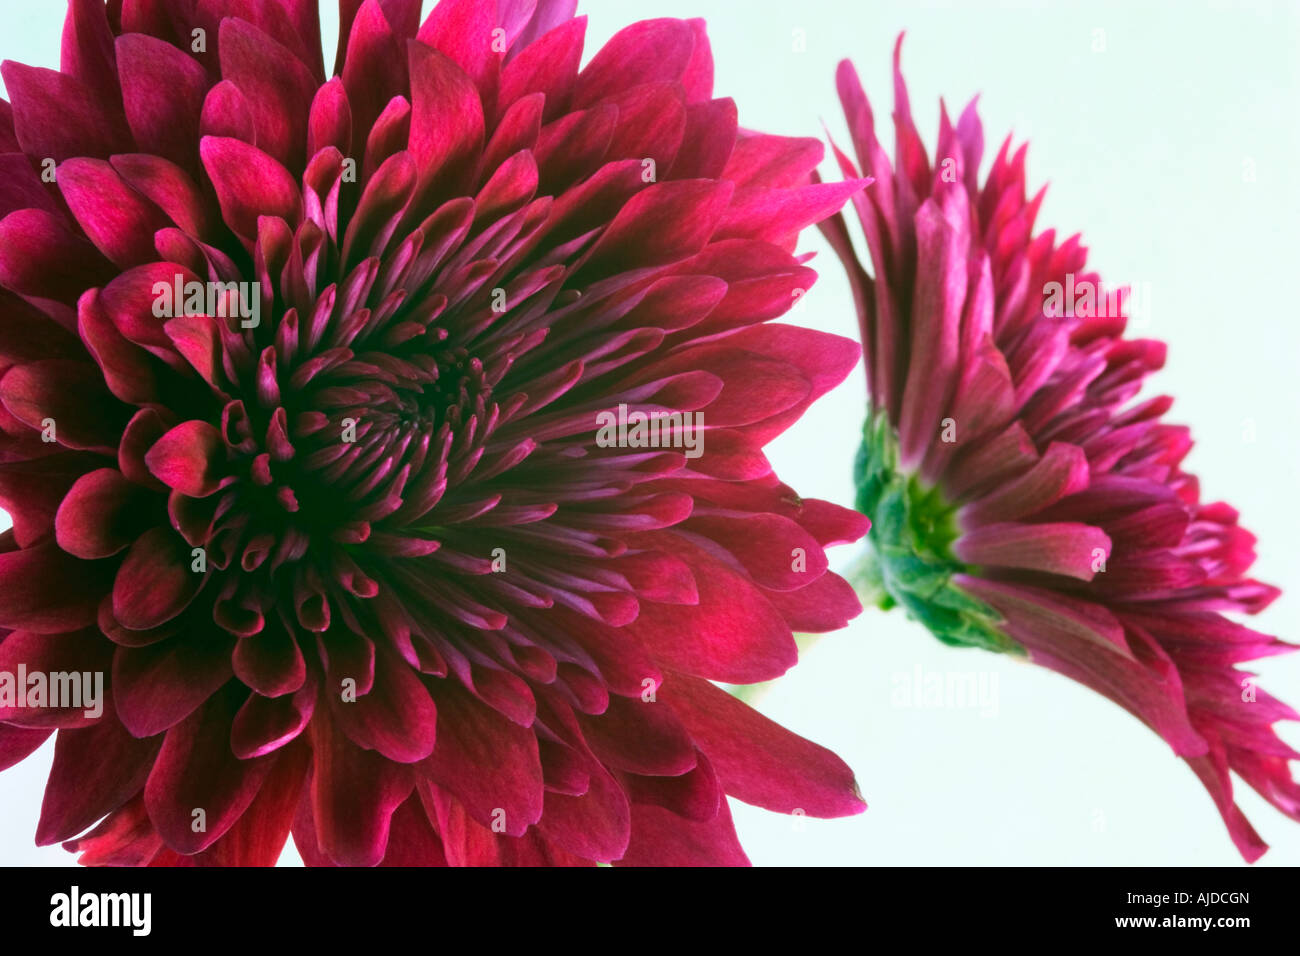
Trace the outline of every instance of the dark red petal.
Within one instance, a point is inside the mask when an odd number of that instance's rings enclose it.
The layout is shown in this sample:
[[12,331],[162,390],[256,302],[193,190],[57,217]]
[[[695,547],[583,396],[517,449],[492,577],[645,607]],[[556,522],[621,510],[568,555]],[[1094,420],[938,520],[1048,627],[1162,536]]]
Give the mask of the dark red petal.
[[218,840],[195,858],[199,865],[272,867],[277,863],[286,844],[300,799],[306,789],[305,785],[311,762],[310,749],[304,745],[287,747],[276,759],[274,766],[264,779],[256,797],[232,827]]
[[65,850],[80,854],[78,861],[82,866],[146,866],[157,856],[163,844],[148,820],[142,792],[123,807],[108,816],[97,827],[81,838],[64,844]]
[[630,835],[631,813],[626,796],[619,785],[596,761],[590,764],[591,776],[589,789],[582,796],[571,796],[550,792],[545,793],[543,814],[538,828],[547,839],[566,851],[588,860],[610,862],[622,858],[626,852]]
[[158,440],[145,456],[145,462],[152,474],[166,485],[190,497],[201,498],[212,494],[224,485],[221,474],[224,470],[226,448],[219,431],[206,421],[192,420],[182,423],[169,431]]
[[192,569],[190,548],[182,538],[169,528],[155,527],[137,539],[132,545],[118,570],[113,587],[113,615],[123,626],[135,630],[147,630],[171,620],[186,608],[200,589],[205,575]]
[[22,586],[0,589],[0,627],[22,628],[43,633],[62,633],[96,622],[98,602],[106,587],[110,570],[72,557],[49,541],[30,548],[0,554],[0,580],[22,582]]
[[[24,727],[81,728],[105,718],[104,709],[112,705],[104,691],[112,647],[93,627],[75,632],[54,634],[17,630],[8,634],[0,644],[0,670],[16,684],[21,670],[28,674],[27,696],[22,696],[22,689],[15,687],[18,695],[0,707],[0,721]],[[40,693],[43,686],[45,701],[29,695]],[[32,676],[40,674],[43,681],[33,683]],[[52,706],[56,702],[69,706]]]
[[388,849],[380,865],[386,867],[423,867],[448,865],[442,843],[434,829],[419,797],[412,795],[397,809],[392,817]]
[[236,644],[233,660],[234,671],[241,681],[258,693],[268,697],[278,697],[296,692],[302,687],[307,676],[307,669],[301,649],[294,636],[279,628],[268,628],[257,634],[243,638]]
[[511,722],[450,681],[438,686],[439,734],[432,756],[420,766],[422,771],[461,802],[471,817],[482,825],[511,836],[521,836],[541,818],[543,806],[542,769],[535,732]]
[[115,468],[102,468],[84,475],[76,481],[60,505],[54,521],[56,539],[62,549],[75,556],[90,559],[106,557],[118,553],[129,545],[140,531],[142,521],[149,521],[145,506],[146,496],[143,489],[129,481]]
[[193,854],[208,848],[231,828],[252,802],[274,764],[274,759],[239,760],[230,748],[230,728],[234,713],[234,694],[226,693],[212,698],[205,706],[168,731],[145,787],[145,800],[150,819],[167,845],[180,854]]
[[348,866],[374,866],[384,857],[389,836],[390,820],[395,810],[411,793],[414,783],[410,769],[392,762],[372,751],[363,750],[352,743],[327,720],[317,719],[311,723],[311,736],[314,759],[311,808],[320,851],[336,864]]
[[0,723],[0,772],[20,762],[40,747],[53,731],[46,728],[26,728]]
[[374,684],[369,691],[351,701],[343,701],[337,687],[327,689],[336,727],[358,745],[399,763],[415,763],[429,756],[435,749],[438,710],[417,673],[390,651],[376,649]]
[[112,454],[116,452],[116,440],[127,420],[127,409],[110,394],[98,369],[92,363],[57,359],[50,359],[13,367],[0,379],[0,399],[14,416],[34,429],[45,431],[51,428],[53,437],[63,446]]
[[60,731],[56,741],[54,761],[45,791],[36,838],[37,845],[44,846],[72,838],[124,804],[139,792],[144,785],[162,742],[159,738],[140,740],[130,735],[110,711],[102,720],[84,729]]
[[42,458],[0,465],[0,503],[13,521],[13,538],[19,547],[32,547],[55,530],[57,512],[65,496],[87,467],[98,464],[98,459],[85,454],[73,452],[52,454]]
[[279,750],[298,738],[306,728],[314,712],[316,701],[316,686],[313,682],[297,693],[275,698],[268,698],[255,693],[250,694],[232,722],[231,742],[233,752],[241,759],[253,759]]
[[727,208],[734,187],[726,181],[688,180],[657,183],[634,196],[622,208],[596,244],[583,266],[584,273],[599,275],[616,268],[620,271],[632,263],[644,266],[661,265],[682,260],[700,251],[709,240]]
[[118,716],[135,737],[150,737],[165,731],[190,715],[232,677],[230,655],[234,640],[223,633],[213,630],[204,633],[190,633],[145,647],[117,647],[112,666],[112,684]]
[[711,557],[680,536],[668,534],[662,538],[662,549],[683,557],[694,570],[700,601],[694,606],[661,605],[653,615],[643,615],[625,627],[660,663],[710,678],[739,684],[765,680],[781,675],[797,661],[797,651],[789,625],[763,597],[760,591],[743,575]]
[[864,809],[851,769],[832,752],[789,731],[708,682],[684,675],[671,674],[657,695],[672,707],[702,751],[706,753],[727,792],[746,802],[787,814],[799,810],[813,817],[836,817],[861,813]]
[[750,866],[750,861],[739,844],[728,807],[724,799],[715,818],[704,823],[685,819],[662,807],[643,804],[632,804],[632,836],[626,853],[617,863],[622,866]]
[[617,696],[611,696],[609,707],[601,715],[580,720],[585,740],[604,765],[637,774],[674,777],[687,773],[696,766],[695,748],[689,733],[668,707],[657,706],[657,701]]

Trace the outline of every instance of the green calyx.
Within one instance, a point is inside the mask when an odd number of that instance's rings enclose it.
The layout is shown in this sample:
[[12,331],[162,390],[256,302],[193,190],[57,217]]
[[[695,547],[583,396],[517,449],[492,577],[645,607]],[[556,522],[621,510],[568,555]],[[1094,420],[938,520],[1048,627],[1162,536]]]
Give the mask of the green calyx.
[[966,567],[952,555],[951,546],[958,536],[955,509],[945,501],[938,488],[927,488],[914,476],[899,470],[898,437],[884,410],[872,410],[864,428],[864,438],[855,463],[856,508],[872,520],[865,553],[853,581],[865,599],[887,610],[899,604],[946,644],[1023,655],[1024,651],[999,629],[1000,618],[994,610],[957,587],[951,578]]

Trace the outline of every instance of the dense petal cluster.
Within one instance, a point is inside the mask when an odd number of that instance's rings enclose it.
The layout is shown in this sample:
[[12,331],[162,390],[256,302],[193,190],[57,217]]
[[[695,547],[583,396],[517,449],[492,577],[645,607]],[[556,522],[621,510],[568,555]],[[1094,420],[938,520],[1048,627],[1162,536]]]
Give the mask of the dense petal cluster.
[[[1085,270],[1086,251],[1076,236],[1059,242],[1053,231],[1033,231],[1042,193],[1026,198],[1023,146],[1012,155],[1008,138],[980,182],[983,134],[973,101],[953,126],[944,110],[933,163],[913,123],[896,47],[894,61],[896,149],[892,165],[875,134],[872,110],[851,63],[841,63],[838,84],[859,166],[875,181],[854,200],[873,266],[870,275],[855,256],[845,223],[837,217],[824,228],[850,274],[861,321],[871,409],[858,469],[859,507],[873,519],[868,579],[946,642],[1021,653],[1104,694],[1144,721],[1187,761],[1211,794],[1242,856],[1254,861],[1267,848],[1232,801],[1232,770],[1283,812],[1300,818],[1300,791],[1287,762],[1300,756],[1276,735],[1273,724],[1298,714],[1257,687],[1237,664],[1291,648],[1224,615],[1259,612],[1279,591],[1247,577],[1255,542],[1228,504],[1201,502],[1197,480],[1179,467],[1191,445],[1188,430],[1163,420],[1172,399],[1161,396],[1134,403],[1146,377],[1162,366],[1166,347],[1158,341],[1124,338],[1126,297]],[[840,152],[840,168],[856,179],[855,162]]]
[[[766,321],[783,314],[816,277],[793,251],[798,231],[835,211],[861,184],[808,184],[819,144],[739,131],[734,102],[712,96],[712,63],[702,21],[653,20],[624,29],[580,69],[585,23],[566,0],[444,0],[421,25],[419,0],[343,0],[335,75],[326,75],[315,0],[70,0],[60,71],[4,63],[11,104],[0,104],[0,497],[14,524],[0,541],[0,671],[106,673],[108,703],[98,719],[72,707],[0,701],[0,768],[20,760],[58,730],[37,842],[67,841],[86,864],[273,863],[290,832],[308,864],[743,863],[723,794],[781,811],[833,816],[862,810],[850,770],[834,755],[764,719],[711,683],[769,680],[796,661],[792,632],[837,629],[861,609],[851,587],[827,569],[824,546],[861,538],[868,524],[857,512],[798,496],[776,478],[761,449],[854,366],[855,342]],[[597,441],[601,414],[679,416],[659,444]],[[693,421],[702,455],[683,448]]]

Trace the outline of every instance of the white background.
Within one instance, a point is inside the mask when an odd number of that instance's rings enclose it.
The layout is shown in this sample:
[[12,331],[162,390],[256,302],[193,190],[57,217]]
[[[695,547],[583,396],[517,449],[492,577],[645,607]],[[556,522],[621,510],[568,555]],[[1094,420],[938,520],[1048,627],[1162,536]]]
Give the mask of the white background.
[[[1188,460],[1208,499],[1228,499],[1260,538],[1257,576],[1286,587],[1300,579],[1295,541],[1300,533],[1297,361],[1300,345],[1294,296],[1300,199],[1297,183],[1300,16],[1294,3],[1132,2],[1073,4],[737,0],[596,0],[582,7],[590,17],[588,55],[627,22],[658,16],[707,17],[717,65],[717,93],[737,98],[743,126],[787,134],[820,135],[822,121],[845,142],[832,76],[839,58],[854,58],[876,110],[881,141],[892,144],[890,58],[894,36],[905,28],[904,64],[918,126],[932,149],[941,94],[953,115],[979,91],[989,160],[1007,131],[1030,141],[1030,184],[1051,183],[1038,226],[1081,232],[1103,277],[1150,284],[1153,312],[1143,334],[1169,342],[1169,365],[1147,392],[1178,397],[1171,419],[1192,425],[1197,444]],[[800,821],[736,805],[741,841],[758,864],[1020,864],[1149,865],[1236,864],[1238,855],[1195,776],[1157,737],[1113,704],[1050,672],[980,652],[947,649],[900,615],[869,611],[842,632],[824,637],[759,704],[772,718],[836,750],[853,766],[871,809],[847,821]],[[778,472],[802,494],[851,503],[850,471],[864,398],[860,370],[768,449]],[[52,744],[0,778],[0,863],[68,864],[68,853],[31,846]],[[0,7],[0,56],[55,67],[63,5],[44,0]],[[918,668],[926,674],[969,673],[996,682],[996,707],[896,707],[895,692]],[[852,337],[856,323],[846,284],[826,251],[814,263],[824,276],[788,320]],[[1300,864],[1300,827],[1239,787],[1239,802],[1273,849],[1259,865]],[[1300,657],[1261,661],[1262,686],[1300,705]],[[1300,594],[1287,594],[1253,625],[1292,638],[1300,631]],[[1300,747],[1300,734],[1288,724],[1282,735]],[[820,237],[810,234],[806,248],[824,250]],[[1104,31],[1105,52],[1094,52],[1098,29]]]

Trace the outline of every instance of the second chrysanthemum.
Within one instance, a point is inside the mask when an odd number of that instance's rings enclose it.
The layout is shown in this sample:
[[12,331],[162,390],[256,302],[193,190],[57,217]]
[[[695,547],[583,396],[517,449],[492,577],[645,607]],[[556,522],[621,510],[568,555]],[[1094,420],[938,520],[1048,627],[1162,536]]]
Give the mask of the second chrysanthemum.
[[[1124,297],[1085,270],[1086,252],[1076,236],[1059,243],[1053,231],[1033,232],[1042,193],[1026,198],[1023,145],[1013,156],[1005,142],[982,183],[978,178],[984,136],[973,102],[953,125],[944,111],[933,164],[914,126],[895,48],[896,154],[892,164],[875,136],[873,113],[852,65],[843,62],[837,79],[859,165],[875,182],[854,198],[873,266],[870,276],[856,258],[845,224],[838,217],[823,228],[849,272],[859,312],[871,407],[858,465],[858,505],[873,521],[863,582],[888,606],[899,603],[946,643],[1021,653],[1110,697],[1159,733],[1207,786],[1242,856],[1254,861],[1268,848],[1232,801],[1232,770],[1283,812],[1300,818],[1300,791],[1287,764],[1299,755],[1276,735],[1272,724],[1298,715],[1257,687],[1239,663],[1289,650],[1289,645],[1230,620],[1224,612],[1256,613],[1278,595],[1277,589],[1248,578],[1254,541],[1228,504],[1201,502],[1197,480],[1179,467],[1191,444],[1188,429],[1162,420],[1173,400],[1164,396],[1135,401],[1146,377],[1164,364],[1165,346],[1157,341],[1125,338]],[[852,159],[838,153],[845,176],[859,176]]]

